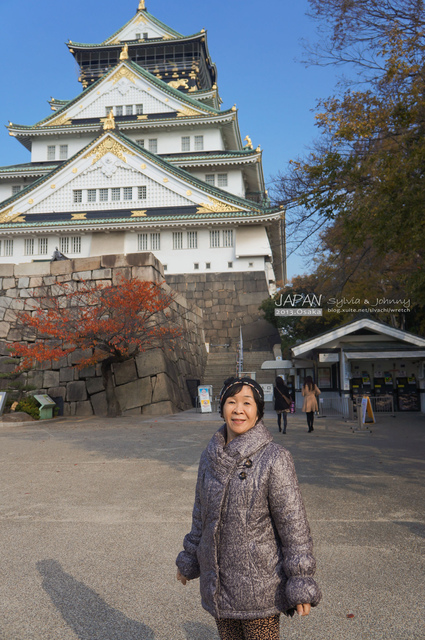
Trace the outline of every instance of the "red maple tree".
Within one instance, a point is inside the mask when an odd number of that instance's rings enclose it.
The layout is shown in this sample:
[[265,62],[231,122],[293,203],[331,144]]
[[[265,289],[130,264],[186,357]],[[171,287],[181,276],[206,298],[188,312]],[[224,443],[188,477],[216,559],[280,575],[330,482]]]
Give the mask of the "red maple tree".
[[52,286],[49,295],[27,299],[26,310],[17,313],[17,326],[25,341],[13,343],[11,350],[13,355],[22,358],[17,370],[27,370],[50,361],[56,361],[80,349],[81,355],[74,366],[80,369],[100,363],[106,394],[109,416],[120,415],[120,409],[113,384],[112,365],[132,358],[144,351],[161,346],[180,335],[180,331],[172,317],[170,307],[174,296],[166,291],[161,284],[131,278],[122,280],[117,284],[106,285],[83,281],[69,283],[57,283]]

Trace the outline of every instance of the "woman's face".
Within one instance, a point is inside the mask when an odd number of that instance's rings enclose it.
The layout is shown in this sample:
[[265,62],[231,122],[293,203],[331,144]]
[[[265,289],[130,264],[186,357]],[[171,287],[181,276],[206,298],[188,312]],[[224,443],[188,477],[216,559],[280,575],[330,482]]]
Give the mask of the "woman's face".
[[258,420],[258,411],[251,387],[244,385],[240,392],[226,399],[223,408],[223,415],[227,428],[227,442],[229,442],[237,436],[242,434],[254,427]]

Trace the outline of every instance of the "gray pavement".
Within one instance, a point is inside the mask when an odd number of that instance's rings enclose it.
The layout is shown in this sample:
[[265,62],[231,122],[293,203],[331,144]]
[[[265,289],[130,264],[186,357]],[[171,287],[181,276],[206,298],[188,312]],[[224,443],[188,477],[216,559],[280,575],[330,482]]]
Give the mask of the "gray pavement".
[[[192,411],[164,418],[138,419],[71,418],[21,424],[0,423],[0,639],[5,640],[218,640],[214,620],[201,608],[197,580],[184,587],[175,580],[175,558],[190,524],[198,460],[202,449],[221,422],[216,414],[203,416]],[[287,436],[277,433],[274,413],[268,413],[265,420],[278,442],[284,443],[293,454],[313,534],[323,601],[308,618],[282,619],[280,637],[292,640],[405,640],[425,638],[424,593],[424,480],[425,416],[414,414],[380,417],[370,433],[353,433],[351,424],[335,418],[316,418],[315,431],[308,435],[304,415],[290,416]]]

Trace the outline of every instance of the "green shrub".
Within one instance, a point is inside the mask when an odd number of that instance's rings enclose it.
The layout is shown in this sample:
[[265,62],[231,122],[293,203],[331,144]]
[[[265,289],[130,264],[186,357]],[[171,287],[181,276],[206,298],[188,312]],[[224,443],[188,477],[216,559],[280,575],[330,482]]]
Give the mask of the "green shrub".
[[33,396],[29,396],[19,401],[14,411],[21,411],[26,413],[33,417],[34,419],[39,420],[40,416],[39,408],[39,404]]

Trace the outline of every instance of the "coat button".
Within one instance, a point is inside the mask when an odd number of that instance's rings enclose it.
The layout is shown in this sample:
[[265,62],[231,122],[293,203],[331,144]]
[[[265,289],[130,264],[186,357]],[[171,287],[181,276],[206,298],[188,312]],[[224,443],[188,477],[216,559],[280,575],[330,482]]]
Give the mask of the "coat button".
[[247,475],[244,471],[240,472],[239,477],[239,478],[243,480],[246,479]]
[[244,462],[244,466],[248,468],[251,468],[253,463],[252,464],[252,460],[248,459]]

